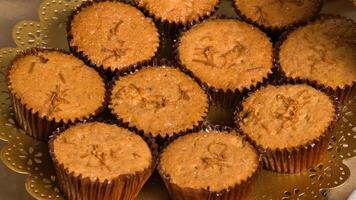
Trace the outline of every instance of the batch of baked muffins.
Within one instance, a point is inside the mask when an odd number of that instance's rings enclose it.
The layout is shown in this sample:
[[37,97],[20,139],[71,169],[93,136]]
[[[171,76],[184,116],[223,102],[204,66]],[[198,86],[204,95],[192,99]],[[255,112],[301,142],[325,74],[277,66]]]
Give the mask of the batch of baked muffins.
[[[355,93],[356,71],[356,24],[351,20],[341,16],[319,14],[323,4],[322,0],[231,0],[233,5],[240,18],[234,19],[211,17],[218,7],[219,0],[137,0],[131,3],[97,0],[84,3],[74,11],[68,20],[68,40],[71,51],[41,48],[27,50],[16,57],[9,67],[7,77],[8,88],[18,125],[29,135],[40,140],[49,141],[49,149],[63,194],[70,200],[87,200],[135,199],[143,186],[156,168],[159,172],[172,199],[248,199],[261,167],[280,173],[299,173],[319,163],[327,149],[331,131],[337,119],[337,107],[348,101]],[[211,104],[235,110],[235,127],[224,127],[205,122]],[[175,59],[162,59],[158,54],[166,39],[175,40]]]

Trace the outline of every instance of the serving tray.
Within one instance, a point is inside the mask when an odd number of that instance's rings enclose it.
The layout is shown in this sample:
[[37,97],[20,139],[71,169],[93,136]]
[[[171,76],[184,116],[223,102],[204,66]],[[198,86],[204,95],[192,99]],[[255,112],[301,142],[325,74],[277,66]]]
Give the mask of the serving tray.
[[[4,76],[7,66],[15,55],[22,50],[37,46],[54,47],[68,49],[66,37],[66,19],[74,8],[87,0],[44,0],[39,9],[38,13],[40,21],[21,21],[13,28],[13,38],[17,46],[16,48],[10,48],[0,49],[0,139],[8,142],[1,151],[0,158],[9,168],[18,173],[27,174],[28,178],[25,183],[26,190],[36,199],[65,199],[59,191],[55,174],[48,152],[47,143],[36,140],[26,135],[17,127],[13,118],[13,113],[5,83]],[[279,174],[263,170],[257,180],[253,193],[253,199],[281,199],[285,200],[292,199],[323,199],[330,188],[336,187],[344,183],[350,176],[350,169],[341,161],[356,156],[356,95],[341,109],[340,117],[332,136],[327,153],[321,163],[313,168],[300,174]],[[154,173],[141,192],[138,199],[153,200],[169,199],[167,192],[157,173]],[[214,106],[210,109],[208,120],[218,123],[227,123],[231,118],[231,112],[222,110]],[[228,0],[222,0],[216,16],[237,17]],[[169,54],[167,51],[161,54]]]

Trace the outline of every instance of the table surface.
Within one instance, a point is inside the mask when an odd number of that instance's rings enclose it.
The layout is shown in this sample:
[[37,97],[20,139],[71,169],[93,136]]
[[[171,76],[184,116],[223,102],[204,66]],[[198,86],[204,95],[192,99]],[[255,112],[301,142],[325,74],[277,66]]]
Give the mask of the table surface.
[[[19,21],[29,19],[38,20],[37,13],[38,8],[42,0],[0,0],[0,48],[9,47],[14,47],[15,45],[12,39],[12,27]],[[19,174],[14,172],[9,169],[0,161],[0,200],[31,200],[33,199],[27,192],[24,185],[26,177],[26,175]],[[0,141],[0,148],[4,147],[4,142]]]
[[[37,13],[38,8],[42,0],[0,0],[0,48],[16,46],[15,45],[12,40],[12,27],[19,21],[27,19],[38,20]],[[33,199],[27,192],[24,186],[26,175],[18,174],[10,170],[2,163],[0,163],[0,200],[26,200]],[[346,199],[352,190],[356,188],[356,158],[353,158],[346,161],[345,162],[349,167],[352,172],[352,175],[345,184],[334,189],[328,194],[328,199],[333,200],[339,200]],[[324,9],[325,12],[341,12],[350,17],[356,20],[356,9],[353,8],[350,1],[344,0],[333,0],[335,1],[330,1]],[[5,142],[0,142],[0,147],[1,149]]]

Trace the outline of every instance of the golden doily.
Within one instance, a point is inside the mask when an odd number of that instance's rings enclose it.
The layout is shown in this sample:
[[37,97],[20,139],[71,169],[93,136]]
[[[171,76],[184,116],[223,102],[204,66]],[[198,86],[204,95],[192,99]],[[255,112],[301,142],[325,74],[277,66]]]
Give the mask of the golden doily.
[[[20,50],[37,46],[57,47],[58,48],[68,49],[65,29],[67,17],[74,7],[86,0],[45,0],[39,8],[39,12],[40,22],[32,21],[23,21],[18,23],[13,30],[13,38],[18,48],[8,48],[0,50],[0,76],[1,80],[0,85],[0,139],[8,142],[6,146],[1,150],[1,160],[10,168],[14,171],[28,175],[25,185],[29,193],[34,197],[38,199],[64,199],[57,186],[54,170],[48,153],[47,144],[42,142],[37,141],[27,136],[20,130],[16,126],[12,116],[13,115],[8,96],[4,78],[4,74],[7,66],[11,60]],[[342,162],[342,160],[356,156],[356,128],[354,123],[356,123],[356,99],[355,97],[343,108],[340,121],[338,123],[330,144],[328,152],[322,163],[306,172],[296,175],[278,174],[271,172],[263,171],[259,177],[253,194],[256,199],[281,199],[285,200],[290,199],[321,199],[329,189],[340,185],[346,181],[350,174],[349,170]],[[167,192],[157,174],[154,174],[144,188],[138,199],[168,199]],[[228,3],[224,2],[219,12],[231,17],[231,10]]]

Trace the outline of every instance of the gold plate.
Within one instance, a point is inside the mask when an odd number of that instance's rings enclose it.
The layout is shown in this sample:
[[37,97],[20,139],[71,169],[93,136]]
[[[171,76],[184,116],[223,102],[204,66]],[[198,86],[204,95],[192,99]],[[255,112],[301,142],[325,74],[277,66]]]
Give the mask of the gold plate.
[[[37,46],[55,47],[57,48],[68,49],[65,30],[67,17],[74,8],[87,0],[45,0],[39,8],[39,13],[40,22],[32,21],[21,21],[13,28],[13,38],[18,48],[8,48],[0,50],[0,75],[1,79],[0,88],[0,139],[8,142],[7,144],[1,151],[1,160],[11,169],[16,172],[28,175],[25,185],[28,192],[36,199],[64,199],[57,186],[56,178],[52,164],[48,153],[47,144],[36,140],[24,134],[24,132],[16,127],[13,117],[13,113],[11,108],[4,77],[5,72],[8,65],[15,55],[22,50]],[[356,119],[356,96],[342,108],[341,118],[337,124],[330,143],[328,152],[325,156],[324,160],[316,167],[300,174],[291,175],[285,174],[279,174],[263,170],[258,178],[255,188],[253,192],[254,199],[323,199],[328,189],[338,186],[345,182],[350,177],[350,170],[341,162],[345,159],[356,156],[356,129],[355,125]],[[156,172],[150,179],[140,194],[138,199],[168,199],[168,193]],[[217,15],[222,15],[230,17],[235,16],[232,8],[227,0],[223,0]],[[213,108],[210,114],[211,119],[222,119],[221,112],[215,112]]]

